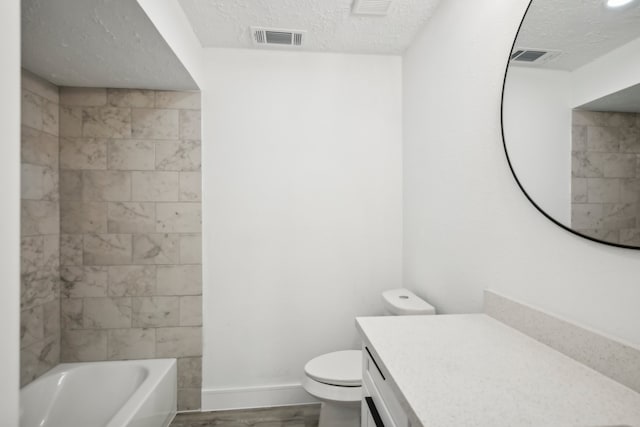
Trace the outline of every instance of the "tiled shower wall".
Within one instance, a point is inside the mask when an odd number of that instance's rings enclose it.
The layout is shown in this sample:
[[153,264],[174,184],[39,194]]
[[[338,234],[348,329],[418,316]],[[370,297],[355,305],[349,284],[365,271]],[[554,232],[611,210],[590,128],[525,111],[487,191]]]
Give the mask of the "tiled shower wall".
[[21,270],[20,381],[23,386],[59,363],[60,342],[59,253],[58,137],[58,88],[23,70],[22,76],[21,131]]
[[640,245],[640,115],[632,113],[617,113],[582,111],[574,110],[572,120],[572,228],[582,233],[605,241],[636,246]]
[[179,410],[198,409],[200,404],[202,338],[201,219],[201,186],[200,93],[130,90],[60,88],[60,237],[62,334],[61,357],[62,362],[178,357],[179,391]]

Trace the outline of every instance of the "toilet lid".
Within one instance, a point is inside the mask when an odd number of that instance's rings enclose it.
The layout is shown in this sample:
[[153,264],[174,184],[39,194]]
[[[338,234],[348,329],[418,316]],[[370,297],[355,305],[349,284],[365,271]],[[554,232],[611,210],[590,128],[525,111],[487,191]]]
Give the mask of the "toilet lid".
[[359,350],[348,350],[330,353],[319,356],[308,362],[305,366],[305,373],[311,378],[319,382],[331,385],[344,386],[360,386],[362,382],[362,352]]

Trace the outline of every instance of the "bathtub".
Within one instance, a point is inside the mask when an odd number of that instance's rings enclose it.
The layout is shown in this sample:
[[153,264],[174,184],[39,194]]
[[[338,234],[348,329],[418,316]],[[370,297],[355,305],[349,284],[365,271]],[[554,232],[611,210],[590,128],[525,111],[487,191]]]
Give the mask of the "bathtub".
[[165,427],[169,425],[176,413],[177,391],[177,371],[175,359],[152,359],[148,360],[117,361],[60,364],[23,388],[20,393],[20,427]]

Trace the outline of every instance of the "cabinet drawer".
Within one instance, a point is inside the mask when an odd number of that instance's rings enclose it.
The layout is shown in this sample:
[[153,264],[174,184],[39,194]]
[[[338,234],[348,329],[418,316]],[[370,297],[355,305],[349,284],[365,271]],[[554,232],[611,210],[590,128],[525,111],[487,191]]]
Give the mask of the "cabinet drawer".
[[[361,413],[362,427],[380,427],[379,422],[384,427],[397,427],[387,409],[378,391],[371,381],[370,377],[365,377],[363,380],[363,396],[361,404]],[[379,423],[377,423],[372,413],[372,408],[369,406],[372,405],[377,413]],[[366,401],[371,398],[371,402]]]
[[380,410],[379,406],[384,406],[392,419],[396,427],[409,427],[408,418],[393,391],[390,387],[386,377],[387,374],[382,371],[380,365],[375,359],[371,351],[365,346],[363,346],[363,382],[370,391],[379,395],[381,401],[381,405],[374,399],[376,405],[380,412],[385,412]]

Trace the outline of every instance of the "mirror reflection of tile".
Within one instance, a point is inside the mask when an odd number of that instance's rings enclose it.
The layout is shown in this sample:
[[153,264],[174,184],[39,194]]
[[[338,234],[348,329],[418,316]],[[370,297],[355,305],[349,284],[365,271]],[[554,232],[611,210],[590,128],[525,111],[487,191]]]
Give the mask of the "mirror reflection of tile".
[[640,246],[640,114],[633,113],[605,112],[574,110],[572,116],[572,172],[571,195],[572,199],[571,228],[583,234],[605,241],[625,245]]

